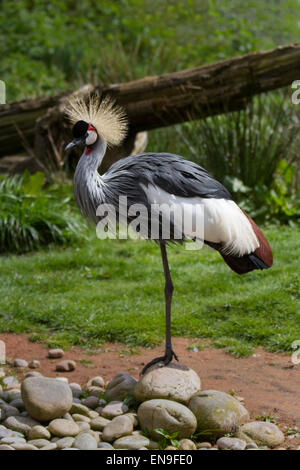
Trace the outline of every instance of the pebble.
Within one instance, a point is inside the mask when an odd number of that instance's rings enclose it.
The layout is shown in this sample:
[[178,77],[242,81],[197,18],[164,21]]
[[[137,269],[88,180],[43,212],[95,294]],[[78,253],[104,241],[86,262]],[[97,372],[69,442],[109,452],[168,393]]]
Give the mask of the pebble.
[[78,425],[74,421],[70,421],[65,419],[55,419],[49,423],[48,428],[49,432],[53,435],[59,437],[63,437],[76,436],[80,431],[80,429]]
[[130,435],[133,431],[133,423],[131,419],[125,415],[121,415],[114,418],[104,427],[102,435],[102,440],[104,441],[111,442],[123,436]]
[[39,450],[47,451],[50,450],[56,450],[57,448],[57,447],[56,443],[49,443],[45,446],[40,448]]
[[76,438],[73,444],[74,447],[79,449],[82,450],[93,450],[97,449],[97,442],[95,438],[91,435],[88,433],[80,433]]
[[80,430],[80,432],[85,431],[89,431],[90,429],[90,424],[85,422],[79,421],[81,422],[77,422],[77,424]]
[[97,408],[98,404],[99,404],[99,400],[98,398],[93,396],[90,396],[82,400],[82,404],[88,407],[89,408],[93,409]]
[[19,368],[23,368],[28,367],[28,362],[26,360],[17,358],[18,359],[15,359],[13,363],[14,367]]
[[87,387],[94,386],[101,388],[103,388],[105,387],[105,383],[104,379],[100,376],[96,376],[88,381],[87,386]]
[[127,412],[129,407],[122,402],[120,401],[112,401],[106,405],[102,410],[101,415],[102,417],[110,419],[123,414]]
[[56,440],[56,444],[58,449],[63,449],[68,447],[72,447],[73,443],[74,443],[75,439],[74,437],[67,437]]
[[88,417],[84,415],[80,414],[73,414],[72,417],[73,420],[79,422],[83,422],[90,423],[91,421],[92,420]]
[[56,364],[56,371],[61,372],[70,372],[75,370],[76,366],[76,365],[75,361],[69,360],[63,360]]
[[114,450],[114,447],[110,444],[107,442],[101,442],[98,444],[98,448],[101,449],[107,449]]
[[2,382],[6,387],[10,387],[14,386],[19,385],[19,382],[17,378],[13,376],[8,376],[3,379]]
[[90,411],[89,408],[84,405],[80,403],[74,403],[74,400],[73,402],[70,411],[69,411],[71,415],[76,414],[81,414],[85,416],[89,416]]
[[29,440],[28,443],[29,444],[33,445],[39,448],[44,447],[49,444],[49,441],[45,439],[32,439],[34,440]]
[[11,430],[20,432],[23,434],[27,435],[32,427],[40,424],[35,420],[29,417],[13,416],[11,416],[4,421],[4,425]]
[[114,377],[107,385],[105,392],[105,396],[110,400],[114,400],[117,401],[122,400],[127,396],[132,394],[137,383],[136,379],[126,372],[118,372]]
[[40,362],[37,360],[33,360],[28,364],[29,368],[36,369],[36,368],[40,368],[41,366]]
[[51,349],[48,351],[48,355],[47,357],[51,359],[55,359],[62,358],[64,355],[64,351],[61,349]]
[[243,440],[237,438],[227,437],[222,437],[217,440],[217,445],[220,450],[244,450],[246,447],[246,442]]
[[114,441],[113,446],[116,450],[117,449],[138,450],[141,447],[147,447],[149,444],[149,439],[140,435],[128,435],[130,436],[125,436],[118,439]]
[[28,433],[28,439],[32,440],[35,439],[50,439],[51,436],[50,432],[46,429],[46,427],[40,425],[36,425],[31,428]]
[[91,429],[97,431],[102,431],[106,425],[111,421],[107,419],[100,416],[92,420],[91,423]]
[[15,443],[17,444],[12,444],[12,447],[16,450],[23,450],[21,451],[28,450],[38,450],[38,448],[37,447],[27,443]]
[[196,450],[197,448],[195,444],[192,440],[188,439],[181,439],[179,442],[179,449],[182,450]]
[[0,451],[3,450],[15,450],[12,446],[3,444],[4,445],[0,444]]
[[41,377],[43,376],[40,372],[36,371],[30,371],[26,373],[24,378],[37,377]]

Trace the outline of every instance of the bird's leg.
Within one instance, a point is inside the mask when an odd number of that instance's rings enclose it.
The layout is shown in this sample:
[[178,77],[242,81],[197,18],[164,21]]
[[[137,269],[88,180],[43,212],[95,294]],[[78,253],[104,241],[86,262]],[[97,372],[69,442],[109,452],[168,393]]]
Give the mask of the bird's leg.
[[166,365],[170,363],[174,357],[178,362],[178,357],[172,349],[171,338],[171,304],[173,291],[174,289],[169,268],[166,247],[165,243],[161,242],[160,246],[165,278],[165,287],[164,291],[165,295],[165,302],[166,324],[166,336],[165,355],[154,359],[147,364],[142,370],[141,375],[145,373],[148,368],[157,363],[162,362]]

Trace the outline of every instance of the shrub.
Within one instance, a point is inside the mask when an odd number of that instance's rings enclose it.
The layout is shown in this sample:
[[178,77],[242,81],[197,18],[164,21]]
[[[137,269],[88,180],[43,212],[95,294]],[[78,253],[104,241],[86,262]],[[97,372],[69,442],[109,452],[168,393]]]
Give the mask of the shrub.
[[26,173],[22,176],[0,177],[0,253],[10,252],[23,253],[51,243],[64,244],[70,243],[86,235],[84,226],[79,215],[74,212],[70,203],[72,197],[67,186],[59,189],[54,186],[44,190],[44,173],[37,173],[30,176]]

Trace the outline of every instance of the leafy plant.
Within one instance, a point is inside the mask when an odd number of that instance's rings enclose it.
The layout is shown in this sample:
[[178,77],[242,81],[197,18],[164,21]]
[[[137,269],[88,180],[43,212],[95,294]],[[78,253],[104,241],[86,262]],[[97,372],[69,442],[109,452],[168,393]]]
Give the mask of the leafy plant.
[[72,211],[72,195],[59,195],[56,187],[44,190],[44,173],[38,173],[31,175],[25,172],[23,176],[0,177],[0,253],[9,252],[24,253],[52,243],[59,244],[66,244],[86,236],[84,224],[79,215]]
[[178,431],[175,432],[170,434],[168,432],[161,428],[156,428],[155,431],[158,434],[162,436],[162,437],[158,442],[159,449],[161,450],[165,449],[168,445],[171,445],[177,448],[179,447],[179,442],[176,438],[178,435]]

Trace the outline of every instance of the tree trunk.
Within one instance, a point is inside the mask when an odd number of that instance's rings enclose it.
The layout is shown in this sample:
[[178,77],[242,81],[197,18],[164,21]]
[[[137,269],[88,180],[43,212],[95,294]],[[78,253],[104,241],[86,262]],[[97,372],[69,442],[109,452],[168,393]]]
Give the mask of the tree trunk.
[[[118,103],[126,108],[130,124],[130,130],[127,142],[134,142],[134,136],[138,132],[244,108],[253,95],[287,86],[300,77],[300,43],[292,45],[280,46],[270,51],[253,53],[209,65],[158,76],[149,77],[126,83],[95,87],[88,85],[77,92],[86,93],[93,91],[112,95]],[[65,165],[63,147],[70,137],[69,125],[63,117],[64,98],[71,92],[49,98],[42,98],[4,105],[0,109],[0,156],[15,154],[25,148],[35,152],[38,159],[46,165],[50,162],[53,167],[59,168]],[[131,146],[124,147],[119,149],[120,157]]]

